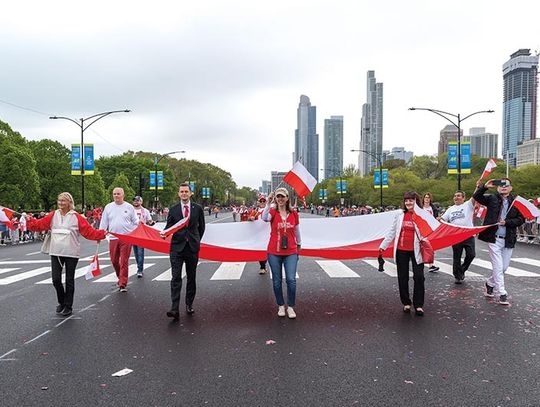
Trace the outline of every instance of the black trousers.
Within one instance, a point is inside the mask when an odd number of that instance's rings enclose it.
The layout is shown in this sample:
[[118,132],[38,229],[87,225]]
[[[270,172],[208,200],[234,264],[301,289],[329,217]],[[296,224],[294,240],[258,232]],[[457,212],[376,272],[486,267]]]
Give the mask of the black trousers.
[[[79,259],[77,258],[58,256],[51,255],[52,282],[57,294],[58,303],[65,306],[72,307],[74,295],[74,280],[75,270]],[[65,266],[66,282],[65,290],[62,281],[62,271]]]
[[[452,246],[453,252],[453,274],[456,279],[463,279],[465,273],[468,269],[470,265],[475,257],[475,237],[471,237],[462,242]],[[462,264],[461,262],[461,257],[464,249],[465,251],[465,258]]]
[[423,307],[425,290],[424,283],[424,263],[417,264],[414,254],[414,251],[408,251],[396,250],[396,261],[400,298],[403,305],[411,305],[411,302],[409,292],[409,265],[412,261],[413,280],[414,282],[413,295],[413,303],[414,308]]
[[263,261],[259,261],[260,267],[260,269],[266,269],[266,265],[267,261],[265,260]]
[[196,292],[196,271],[198,260],[198,252],[196,253],[192,252],[187,244],[182,252],[170,251],[170,260],[172,276],[171,283],[171,299],[172,303],[171,310],[179,310],[180,297],[182,285],[182,269],[184,262],[186,265],[186,274],[187,278],[185,304],[191,306],[193,303]]

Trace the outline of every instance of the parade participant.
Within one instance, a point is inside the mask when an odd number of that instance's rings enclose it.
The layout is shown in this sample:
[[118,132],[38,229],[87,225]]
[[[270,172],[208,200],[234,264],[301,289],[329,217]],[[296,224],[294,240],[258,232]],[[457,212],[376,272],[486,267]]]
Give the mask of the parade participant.
[[[139,224],[139,220],[132,205],[124,201],[124,190],[119,187],[113,189],[113,201],[105,206],[100,224],[100,229],[115,233],[123,234],[127,234],[134,230]],[[131,244],[120,240],[114,236],[110,234],[109,246],[109,250],[111,262],[118,278],[117,284],[120,292],[127,292],[129,258],[131,251]]]
[[[423,204],[422,206],[424,210],[425,210],[431,214],[436,218],[438,217],[438,208],[433,204],[432,199],[433,201],[432,195],[430,192],[426,192],[424,195],[422,200]],[[428,271],[431,272],[435,272],[439,271],[440,268],[436,266],[433,264],[428,264]]]
[[[298,256],[301,246],[301,241],[299,225],[299,217],[298,212],[292,210],[290,206],[289,197],[289,192],[284,188],[277,188],[274,193],[269,195],[267,204],[262,215],[262,219],[267,222],[271,222],[271,232],[267,250],[268,262],[271,268],[273,283],[273,288],[278,308],[278,316],[283,317],[287,314],[288,317],[292,319],[296,318],[296,314],[294,310],[296,294],[296,273],[298,260]],[[285,312],[285,304],[282,289],[282,272],[283,266],[285,270],[287,289],[287,309]],[[274,194],[277,205],[271,205],[274,200]]]
[[405,192],[402,203],[402,211],[396,215],[391,229],[382,242],[379,249],[380,255],[393,242],[393,248],[396,262],[400,297],[402,303],[404,312],[410,312],[411,308],[411,303],[409,291],[409,265],[412,261],[412,267],[414,284],[412,305],[414,306],[416,315],[420,316],[424,315],[423,305],[425,292],[424,283],[424,266],[422,256],[420,250],[420,241],[423,237],[413,221],[413,216],[415,203],[420,206],[421,204],[418,194],[415,191]]
[[[257,203],[257,207],[252,211],[248,220],[253,221],[258,220],[256,219],[261,219],[267,201],[265,196],[261,195],[258,199]],[[264,260],[260,260],[259,263],[260,267],[259,274],[262,275],[267,273],[266,265],[267,261],[265,258]]]
[[[75,284],[75,271],[80,255],[80,235],[90,240],[98,241],[105,239],[105,232],[91,227],[84,217],[74,211],[74,202],[70,193],[64,192],[58,195],[57,202],[58,209],[51,212],[41,219],[27,218],[27,226],[30,231],[51,231],[48,243],[44,243],[43,251],[50,255],[52,280],[57,296],[58,304],[56,308],[56,313],[68,317],[72,312]],[[65,266],[65,290],[62,282],[62,270]]]
[[[473,227],[473,221],[475,202],[473,198],[465,202],[465,192],[459,190],[455,192],[453,197],[454,205],[447,209],[440,219],[451,224],[460,226]],[[475,257],[475,243],[474,236],[471,237],[457,244],[452,246],[453,252],[453,273],[456,284],[461,284],[465,278],[465,273]],[[465,251],[465,258],[462,264],[461,260],[464,249]]]
[[182,267],[185,262],[186,266],[186,273],[187,277],[185,303],[186,305],[186,312],[189,316],[194,314],[193,304],[196,293],[196,271],[201,240],[205,230],[205,221],[203,208],[198,204],[191,201],[192,192],[189,183],[182,183],[179,187],[178,195],[180,199],[179,203],[170,208],[165,229],[169,228],[184,218],[189,218],[187,227],[176,231],[172,236],[170,251],[170,260],[172,276],[171,283],[171,299],[172,303],[170,311],[167,312],[167,316],[177,321],[179,318],[179,307],[182,284]]
[[[153,226],[154,222],[151,217],[149,210],[142,206],[143,200],[141,196],[135,196],[133,200],[133,206],[140,223]],[[144,248],[139,246],[133,245],[133,249],[134,255],[137,265],[137,277],[142,278],[144,274]]]
[[[489,254],[492,266],[492,273],[485,283],[486,289],[485,296],[491,298],[498,294],[499,298],[498,303],[502,305],[509,305],[508,294],[505,288],[504,275],[509,266],[511,257],[517,238],[516,228],[524,223],[524,218],[516,207],[511,207],[515,197],[511,194],[512,189],[511,180],[507,177],[500,180],[489,180],[483,185],[478,181],[476,190],[472,197],[480,204],[486,206],[487,210],[484,222],[485,225],[493,224],[493,226],[486,229],[479,233],[479,239],[488,243]],[[483,194],[490,188],[497,186],[497,194]]]

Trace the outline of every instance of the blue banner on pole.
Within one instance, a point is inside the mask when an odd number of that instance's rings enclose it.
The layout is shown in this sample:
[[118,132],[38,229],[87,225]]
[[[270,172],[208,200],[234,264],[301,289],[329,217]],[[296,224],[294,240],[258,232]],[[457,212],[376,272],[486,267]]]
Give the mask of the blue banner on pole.
[[[375,168],[374,173],[374,188],[378,189],[381,188],[381,182],[380,178],[381,174],[379,170]],[[387,188],[389,187],[388,182],[388,169],[382,169],[382,188]]]
[[208,187],[203,187],[201,191],[202,193],[202,198],[210,198],[210,188]]
[[[149,185],[150,189],[155,189],[156,187],[156,175],[155,171],[150,171],[149,176]],[[164,181],[163,180],[163,171],[158,171],[157,173],[157,177],[158,181],[157,188],[159,190],[163,190]]]
[[336,183],[336,193],[341,194],[346,193],[347,191],[347,181],[345,180],[337,180]]
[[189,181],[188,183],[190,186],[191,192],[193,192],[194,194],[195,190],[196,184],[194,181]]
[[471,143],[469,142],[462,142],[460,147],[461,149],[461,173],[464,174],[470,174],[471,172]]
[[320,189],[319,192],[319,199],[323,200],[327,199],[327,189]]
[[72,144],[71,159],[71,175],[81,175],[81,148],[80,144]]
[[[471,174],[471,146],[470,142],[461,142],[460,146],[461,154],[461,174]],[[448,174],[458,174],[458,142],[448,142]]]
[[84,175],[94,175],[95,168],[94,157],[94,145],[92,144],[85,144],[84,147]]

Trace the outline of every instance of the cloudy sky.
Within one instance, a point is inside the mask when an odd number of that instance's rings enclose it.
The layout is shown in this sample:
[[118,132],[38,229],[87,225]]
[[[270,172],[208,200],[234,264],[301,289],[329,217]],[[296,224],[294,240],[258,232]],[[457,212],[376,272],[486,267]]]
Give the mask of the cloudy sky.
[[[308,95],[317,109],[317,129],[321,143],[320,164],[323,168],[323,120],[333,115],[344,115],[345,164],[357,163],[357,154],[348,152],[359,144],[361,107],[366,97],[366,71],[375,69],[377,80],[384,83],[384,149],[401,146],[418,154],[436,154],[439,131],[448,123],[429,112],[409,112],[410,106],[435,108],[464,115],[478,110],[495,109],[495,114],[476,116],[463,123],[467,135],[469,127],[486,127],[489,132],[502,133],[502,65],[519,47],[540,50],[540,2],[532,0],[513,2],[494,0],[331,1],[305,0],[243,1],[103,1],[84,2],[54,1],[3,2],[0,29],[0,118],[29,139],[52,138],[69,145],[80,141],[75,124],[47,119],[50,114],[81,118],[103,111],[129,108],[134,112],[105,118],[85,132],[85,142],[94,143],[97,155],[114,155],[131,149],[164,153],[175,150],[186,150],[185,157],[217,165],[229,171],[239,186],[258,187],[262,179],[269,179],[271,170],[290,170],[296,124],[296,111],[301,93]],[[30,109],[17,108],[6,102]]]

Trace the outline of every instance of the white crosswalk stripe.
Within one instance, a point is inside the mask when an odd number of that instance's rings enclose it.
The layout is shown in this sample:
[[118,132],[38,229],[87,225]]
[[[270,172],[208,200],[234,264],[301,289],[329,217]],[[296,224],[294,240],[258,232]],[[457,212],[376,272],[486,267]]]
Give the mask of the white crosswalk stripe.
[[334,278],[356,278],[361,277],[347,266],[340,261],[334,260],[317,260],[316,262],[326,273],[329,277]]
[[[509,266],[505,274],[519,277],[540,277],[540,274],[534,273],[513,267]],[[483,260],[479,259],[474,259],[472,263],[474,265],[491,270],[492,269],[492,265],[490,261]]]
[[3,269],[0,269],[0,274],[7,273],[11,272],[12,271],[18,270],[20,268],[7,268]]
[[[168,281],[170,282],[172,278],[172,269],[170,268],[164,272],[153,279],[152,281]],[[182,268],[182,273],[181,277],[182,279],[186,277],[186,265],[184,264]],[[198,266],[200,263],[199,261]]]
[[0,285],[6,285],[11,284],[15,282],[21,281],[35,276],[49,272],[51,270],[50,266],[47,266],[17,274],[15,275],[0,279]]
[[[94,283],[112,282],[116,282],[118,281],[118,277],[117,277],[115,272],[114,272],[105,276],[94,281]],[[128,273],[128,278],[133,276],[136,275],[137,271],[137,264],[133,264],[129,266]],[[143,269],[145,270],[150,267],[154,266],[154,262],[149,264],[145,264]]]
[[[384,266],[384,273],[391,277],[397,277],[397,268],[395,264],[390,262],[386,260]],[[362,259],[364,262],[378,269],[378,260],[368,259]],[[409,274],[412,276],[412,273]]]
[[[87,266],[83,266],[85,267],[78,268],[75,272],[75,274],[74,278],[76,279],[84,276],[85,275]],[[35,284],[52,284],[52,277],[47,278],[47,279],[36,282]],[[106,268],[110,267],[110,265],[100,265],[100,269],[102,270]],[[65,282],[65,273],[66,272],[62,273],[62,282],[66,283]]]
[[238,280],[240,279],[246,264],[246,262],[223,262],[218,268],[211,278],[211,280]]
[[513,258],[512,261],[529,265],[537,267],[540,267],[540,260],[533,259],[527,258]]
[[[441,269],[439,271],[445,274],[452,275],[453,277],[453,269],[452,265],[449,265],[445,263],[443,263],[439,261],[435,261],[435,265]],[[474,272],[468,271],[465,272],[466,277],[483,277],[482,275]]]

